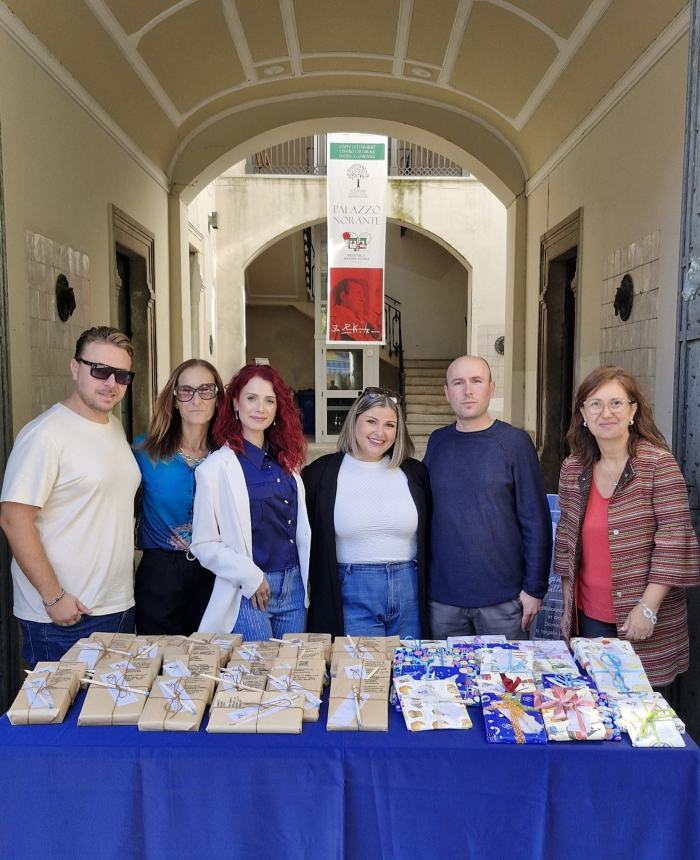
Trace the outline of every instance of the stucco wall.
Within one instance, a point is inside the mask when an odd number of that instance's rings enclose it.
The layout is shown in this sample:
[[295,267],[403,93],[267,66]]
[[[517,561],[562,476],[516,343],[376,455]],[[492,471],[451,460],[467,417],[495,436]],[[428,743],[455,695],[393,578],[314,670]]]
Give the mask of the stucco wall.
[[[0,31],[0,121],[2,135],[9,301],[13,423],[15,432],[32,417],[32,379],[30,341],[30,300],[26,232],[36,233],[90,258],[90,310],[85,325],[110,324],[109,288],[112,264],[109,237],[109,206],[110,202],[155,234],[155,267],[158,367],[161,380],[169,373],[167,209],[167,192],[157,184],[116,141],[13,41],[4,31]],[[46,395],[60,400],[66,393],[59,385]]]
[[535,428],[540,236],[581,206],[583,210],[583,246],[579,251],[578,363],[576,383],[600,363],[601,305],[608,300],[603,286],[611,276],[608,261],[615,251],[643,241],[658,230],[659,241],[656,373],[654,385],[656,418],[666,437],[671,438],[677,288],[682,186],[688,40],[684,36],[584,138],[528,197],[527,299],[526,428]]

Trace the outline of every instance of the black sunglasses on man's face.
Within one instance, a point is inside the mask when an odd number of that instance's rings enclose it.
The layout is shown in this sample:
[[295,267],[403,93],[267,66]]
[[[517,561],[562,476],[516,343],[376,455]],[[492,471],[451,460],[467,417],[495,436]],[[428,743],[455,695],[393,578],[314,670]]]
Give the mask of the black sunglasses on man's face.
[[105,364],[93,362],[76,356],[76,361],[89,367],[91,376],[99,380],[108,380],[113,374],[116,384],[127,386],[131,384],[135,376],[135,372],[113,367]]

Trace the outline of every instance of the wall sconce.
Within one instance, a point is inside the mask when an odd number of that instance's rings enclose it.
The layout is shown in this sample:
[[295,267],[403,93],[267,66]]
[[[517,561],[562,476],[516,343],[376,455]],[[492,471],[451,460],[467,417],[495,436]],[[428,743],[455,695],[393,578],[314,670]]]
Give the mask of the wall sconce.
[[73,289],[71,288],[67,278],[64,274],[59,274],[57,278],[55,288],[57,312],[61,321],[66,322],[76,309],[76,301]]
[[213,210],[208,216],[208,228],[218,230],[218,212]]

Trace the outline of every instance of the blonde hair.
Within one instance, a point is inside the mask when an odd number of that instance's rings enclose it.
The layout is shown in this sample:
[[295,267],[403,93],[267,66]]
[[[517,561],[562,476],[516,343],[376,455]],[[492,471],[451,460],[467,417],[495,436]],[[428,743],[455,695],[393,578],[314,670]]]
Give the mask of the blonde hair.
[[399,467],[406,459],[413,456],[415,449],[409,434],[404,415],[397,396],[387,391],[380,393],[374,393],[370,390],[366,390],[355,401],[349,410],[339,436],[337,446],[338,451],[357,457],[359,451],[356,438],[355,429],[358,417],[370,409],[376,407],[390,407],[394,412],[397,419],[397,426],[395,442],[389,450],[390,461],[388,465],[392,468]]

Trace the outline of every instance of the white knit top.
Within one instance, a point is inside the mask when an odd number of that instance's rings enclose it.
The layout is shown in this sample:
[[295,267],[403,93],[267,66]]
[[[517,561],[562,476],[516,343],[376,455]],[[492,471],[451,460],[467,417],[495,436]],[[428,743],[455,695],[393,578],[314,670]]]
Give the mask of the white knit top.
[[375,563],[409,561],[416,556],[418,516],[415,504],[409,490],[406,474],[399,468],[390,468],[388,456],[377,462],[365,462],[345,454],[339,471],[334,512],[337,559],[339,563]]

